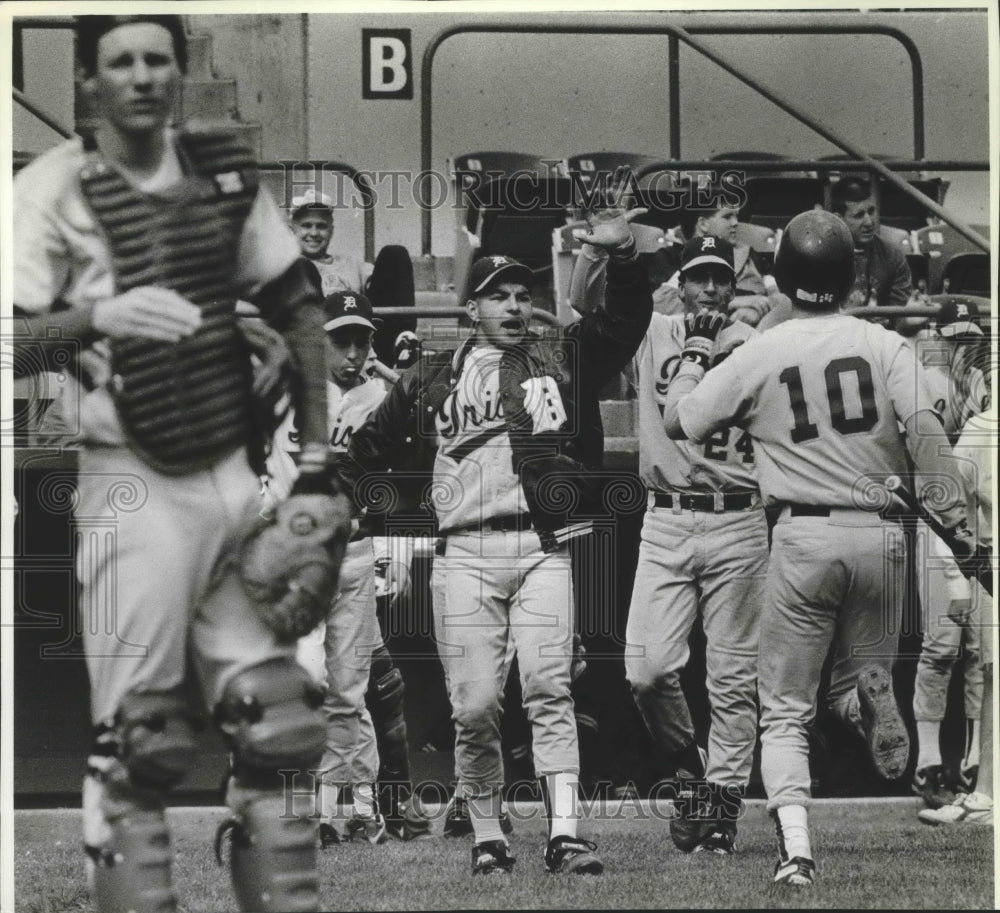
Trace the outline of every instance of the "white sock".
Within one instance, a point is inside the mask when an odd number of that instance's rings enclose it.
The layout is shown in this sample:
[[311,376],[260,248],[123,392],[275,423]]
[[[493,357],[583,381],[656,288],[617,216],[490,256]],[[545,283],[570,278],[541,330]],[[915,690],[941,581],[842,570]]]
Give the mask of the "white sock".
[[340,791],[340,785],[326,783],[321,781],[319,785],[318,805],[322,819],[327,820],[339,817],[338,810],[338,802]]
[[356,816],[368,820],[376,817],[374,790],[373,784],[369,783],[357,783],[353,785],[353,811]]
[[467,803],[476,844],[498,840],[507,843],[502,831],[499,818],[501,805],[499,791],[492,790],[487,793],[468,798]]
[[980,763],[980,721],[977,719],[967,719],[967,738],[965,755],[961,763],[962,770],[966,770]]
[[789,859],[799,856],[812,859],[812,854],[808,826],[808,816],[806,808],[801,805],[787,805],[778,808],[777,813],[780,829],[780,836],[785,853]]
[[550,839],[560,836],[577,837],[578,807],[578,794],[579,778],[577,773],[562,772],[545,776],[549,800],[550,826]]
[[942,760],[940,752],[940,721],[917,720],[916,723],[918,743],[918,756],[916,764],[917,769],[941,764]]

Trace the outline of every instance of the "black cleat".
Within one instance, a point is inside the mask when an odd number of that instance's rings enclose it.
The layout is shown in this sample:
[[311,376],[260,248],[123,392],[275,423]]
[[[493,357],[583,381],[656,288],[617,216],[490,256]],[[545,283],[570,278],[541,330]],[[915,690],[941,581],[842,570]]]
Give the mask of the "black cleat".
[[895,698],[891,674],[881,666],[868,665],[859,673],[857,687],[861,720],[871,756],[878,774],[886,780],[895,780],[902,776],[908,763],[910,746],[909,737]]
[[815,862],[807,857],[797,856],[789,859],[779,859],[775,869],[774,883],[800,887],[808,887],[813,885],[815,873]]
[[915,772],[911,790],[923,799],[928,808],[937,809],[953,803],[956,795],[947,786],[944,765],[938,764],[920,768]]
[[558,836],[549,841],[544,856],[545,865],[550,873],[564,874],[599,875],[605,870],[603,864],[596,854],[596,844],[590,841],[568,836]]
[[495,840],[476,844],[472,849],[472,875],[510,874],[516,861],[515,857],[510,854],[508,845],[503,840]]
[[336,828],[330,824],[322,823],[319,826],[319,836],[321,848],[325,849],[340,844],[342,839]]
[[674,814],[669,823],[670,836],[676,847],[683,852],[690,853],[713,830],[716,823],[710,816],[709,787],[705,780],[687,780],[680,782],[673,803]]
[[694,853],[707,852],[725,856],[732,855],[737,852],[736,841],[737,828],[735,822],[727,821],[720,821],[711,826],[710,832],[697,843],[693,849]]

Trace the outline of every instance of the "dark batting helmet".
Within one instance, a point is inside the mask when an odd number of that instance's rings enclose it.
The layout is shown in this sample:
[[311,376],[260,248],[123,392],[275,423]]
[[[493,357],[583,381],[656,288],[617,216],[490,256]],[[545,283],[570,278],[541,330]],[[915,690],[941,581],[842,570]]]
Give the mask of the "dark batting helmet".
[[801,308],[816,310],[836,310],[851,290],[855,277],[853,241],[849,228],[840,217],[822,210],[811,210],[795,216],[788,224],[784,232],[776,255],[774,273],[779,289]]

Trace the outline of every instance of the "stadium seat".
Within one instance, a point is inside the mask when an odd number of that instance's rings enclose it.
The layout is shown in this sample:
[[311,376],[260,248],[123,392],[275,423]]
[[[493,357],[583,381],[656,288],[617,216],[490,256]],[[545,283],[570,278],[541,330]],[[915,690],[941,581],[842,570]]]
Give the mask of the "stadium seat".
[[742,209],[741,219],[747,223],[772,229],[782,229],[792,217],[805,210],[821,206],[823,202],[823,183],[814,173],[801,171],[783,172],[779,164],[788,157],[776,153],[756,151],[731,151],[712,156],[712,161],[722,163],[741,159],[775,163],[776,167],[774,171],[747,173],[744,184],[747,199]]
[[963,252],[954,254],[949,258],[944,268],[942,278],[942,292],[952,294],[962,294],[987,298],[991,296],[990,256],[982,252]]
[[[945,267],[957,253],[980,253],[979,249],[949,225],[943,223],[920,228],[914,234],[917,251],[927,259],[927,290],[932,295],[942,292]],[[986,289],[990,288],[987,280]]]
[[593,175],[601,173],[613,174],[618,169],[624,167],[630,169],[637,180],[641,170],[664,162],[665,158],[624,152],[594,152],[571,156],[564,160],[563,167],[566,175],[578,174],[588,185]]

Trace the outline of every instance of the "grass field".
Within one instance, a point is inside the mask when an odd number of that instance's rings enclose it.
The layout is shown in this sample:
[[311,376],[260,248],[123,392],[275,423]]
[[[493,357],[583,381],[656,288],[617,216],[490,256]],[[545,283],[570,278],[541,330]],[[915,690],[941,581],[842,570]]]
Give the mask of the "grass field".
[[[580,833],[599,842],[607,873],[600,877],[557,877],[546,874],[541,860],[545,825],[531,805],[517,808],[512,848],[519,861],[511,877],[472,878],[469,872],[471,840],[438,839],[405,844],[347,844],[320,852],[323,910],[719,908],[992,909],[994,905],[993,830],[986,828],[933,829],[917,823],[917,800],[854,802],[818,803],[810,818],[820,875],[811,890],[780,888],[770,882],[775,856],[773,829],[761,803],[751,803],[740,829],[740,853],[732,857],[680,854],[670,843],[665,813],[651,816],[642,805],[609,806],[586,822]],[[15,884],[18,913],[93,910],[85,892],[78,812],[71,809],[15,812]],[[170,810],[177,857],[173,877],[184,913],[216,913],[236,909],[226,870],[217,867],[210,844],[224,809],[192,808]]]

